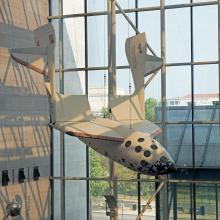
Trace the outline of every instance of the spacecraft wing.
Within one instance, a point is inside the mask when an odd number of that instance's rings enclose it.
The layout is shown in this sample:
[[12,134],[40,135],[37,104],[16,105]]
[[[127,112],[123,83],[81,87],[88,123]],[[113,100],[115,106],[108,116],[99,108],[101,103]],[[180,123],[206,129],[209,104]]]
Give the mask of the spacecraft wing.
[[136,130],[137,131],[147,133],[153,138],[157,136],[162,133],[162,129],[158,126],[151,122],[146,120],[139,120],[133,121],[127,120],[129,121],[124,121],[124,123],[129,124],[131,124],[132,129]]
[[107,127],[102,126],[99,124],[97,124],[92,121],[89,121],[85,122],[57,122],[52,126],[55,128],[62,131],[67,134],[73,136],[85,138],[89,138],[105,140],[121,142],[125,141],[123,140],[125,139],[116,132],[114,130]]

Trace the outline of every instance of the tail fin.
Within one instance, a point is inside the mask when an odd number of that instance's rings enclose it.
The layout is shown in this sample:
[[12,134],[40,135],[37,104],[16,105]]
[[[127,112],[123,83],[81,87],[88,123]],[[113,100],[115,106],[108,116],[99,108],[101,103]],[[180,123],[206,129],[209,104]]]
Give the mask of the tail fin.
[[146,75],[148,75],[157,70],[162,66],[162,59],[158,57],[149,55],[147,53],[147,46],[146,35],[145,33],[141,33],[129,38],[126,40],[125,49],[128,62],[131,69],[132,74],[134,82],[135,90],[134,94],[137,94],[139,101],[141,112],[140,112],[143,116],[144,112],[144,108],[145,106],[144,104],[145,100],[144,95],[144,79]]
[[[162,59],[158,57],[147,54],[147,44],[146,37],[145,33],[141,33],[127,39],[125,45],[125,49],[128,62],[132,73],[135,89],[134,93],[130,96],[116,96],[110,97],[110,105],[112,117],[114,120],[121,121],[127,123],[137,124],[139,120],[139,122],[145,120],[145,107],[144,84],[145,75],[146,76],[158,70],[162,65]],[[146,122],[142,127],[138,124],[138,126],[142,131],[144,126],[150,134],[154,130],[160,129],[157,126],[152,129],[152,126],[150,122]]]

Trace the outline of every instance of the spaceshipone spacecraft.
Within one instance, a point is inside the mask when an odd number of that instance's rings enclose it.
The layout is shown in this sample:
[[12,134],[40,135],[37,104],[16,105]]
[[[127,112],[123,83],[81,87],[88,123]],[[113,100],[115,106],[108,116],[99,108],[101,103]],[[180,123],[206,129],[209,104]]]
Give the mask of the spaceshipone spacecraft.
[[51,24],[47,24],[34,30],[35,47],[31,48],[23,48],[11,50],[11,56],[17,62],[41,74],[45,75],[45,79],[50,79],[45,84],[47,89],[50,102],[51,126],[63,132],[68,135],[77,137],[87,145],[99,153],[132,170],[147,175],[162,175],[177,171],[174,162],[169,154],[160,143],[153,138],[161,132],[160,128],[151,122],[145,121],[144,90],[144,77],[160,69],[162,61],[159,57],[153,56],[147,54],[147,45],[145,33],[141,33],[127,39],[125,45],[126,54],[133,77],[135,89],[134,93],[130,96],[109,96],[110,102],[109,110],[110,118],[98,118],[93,115],[90,108],[87,95],[66,95],[56,92],[55,87],[54,53],[55,43],[55,35],[54,30]]

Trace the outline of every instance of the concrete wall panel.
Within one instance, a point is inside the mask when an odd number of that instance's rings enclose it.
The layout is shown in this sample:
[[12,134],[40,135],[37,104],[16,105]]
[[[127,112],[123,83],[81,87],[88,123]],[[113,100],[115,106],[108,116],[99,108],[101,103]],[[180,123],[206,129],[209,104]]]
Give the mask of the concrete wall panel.
[[[43,76],[39,75],[12,61],[10,54],[10,49],[20,47],[29,47],[34,45],[32,30],[48,22],[47,20],[48,10],[48,0],[2,0],[0,3],[0,219],[3,219],[7,202],[15,200],[22,202],[22,219],[41,220],[50,218],[50,184],[48,178],[50,174],[50,133],[48,128],[49,116],[49,109],[44,82]],[[2,174],[2,170],[8,170],[10,181],[8,186],[1,186]],[[25,178],[24,183],[18,183],[18,172],[19,168],[24,168]],[[38,181],[33,181],[33,167],[39,166],[40,178]]]

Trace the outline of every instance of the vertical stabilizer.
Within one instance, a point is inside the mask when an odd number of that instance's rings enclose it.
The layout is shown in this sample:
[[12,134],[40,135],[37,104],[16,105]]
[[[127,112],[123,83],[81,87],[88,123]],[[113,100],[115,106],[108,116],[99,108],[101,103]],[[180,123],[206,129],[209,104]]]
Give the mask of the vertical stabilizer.
[[35,43],[37,47],[46,47],[47,49],[47,56],[48,74],[50,83],[51,95],[52,101],[55,101],[56,96],[55,87],[55,69],[54,65],[55,59],[54,55],[55,45],[55,34],[54,29],[51,23],[46,24],[34,30],[34,35]]
[[151,134],[153,134],[161,129],[156,126],[153,126],[153,124],[145,120],[145,101],[144,90],[145,76],[146,76],[160,69],[162,65],[162,59],[158,57],[147,54],[147,44],[146,37],[145,33],[141,33],[127,39],[125,45],[125,49],[128,62],[132,73],[135,89],[134,93],[130,96],[110,96],[110,105],[112,118],[115,120],[131,124],[134,127],[142,131],[146,131]]
[[146,36],[145,33],[142,33],[131,37],[126,40],[125,49],[128,62],[131,69],[132,74],[134,82],[135,89],[135,93],[138,95],[139,103],[140,103],[141,115],[144,115],[144,86],[145,66],[145,56],[147,48],[146,40]]

